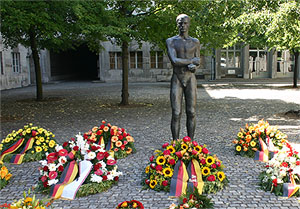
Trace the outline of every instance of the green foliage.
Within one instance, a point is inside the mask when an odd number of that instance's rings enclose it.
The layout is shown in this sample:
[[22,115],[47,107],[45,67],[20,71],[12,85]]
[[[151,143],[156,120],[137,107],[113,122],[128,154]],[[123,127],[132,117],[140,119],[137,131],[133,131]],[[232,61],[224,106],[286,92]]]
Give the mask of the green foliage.
[[198,190],[196,189],[193,191],[189,191],[185,194],[181,196],[180,196],[179,200],[179,204],[175,209],[181,208],[179,207],[185,204],[188,204],[189,206],[189,208],[205,208],[210,209],[208,208],[213,208],[213,204],[214,205],[210,198],[207,197],[207,196],[199,194]]
[[84,184],[81,186],[76,194],[76,197],[81,197],[93,194],[100,193],[104,191],[107,191],[112,185],[116,183],[116,181],[106,181],[104,182],[96,183],[92,183]]

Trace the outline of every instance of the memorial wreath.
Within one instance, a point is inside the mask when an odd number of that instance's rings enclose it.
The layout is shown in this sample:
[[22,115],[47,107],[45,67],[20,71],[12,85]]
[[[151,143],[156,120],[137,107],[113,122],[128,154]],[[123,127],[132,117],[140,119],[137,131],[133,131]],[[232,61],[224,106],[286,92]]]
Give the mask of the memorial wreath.
[[170,192],[170,196],[180,196],[186,192],[188,188],[196,188],[200,194],[205,193],[214,193],[223,188],[229,182],[223,171],[224,166],[217,156],[210,154],[206,146],[198,145],[197,141],[191,141],[191,139],[187,136],[182,139],[173,141],[170,144],[166,143],[162,146],[163,150],[155,150],[156,154],[150,157],[149,165],[146,166],[143,176],[144,177],[142,183],[145,189],[148,188],[158,191],[163,191]]
[[24,126],[24,128],[17,131],[14,130],[12,133],[8,134],[6,138],[1,141],[0,148],[0,160],[3,160],[5,162],[10,162],[16,164],[20,164],[23,162],[35,161],[44,159],[47,152],[52,152],[55,150],[56,142],[54,138],[55,136],[53,133],[42,128],[30,124]]
[[92,128],[93,129],[89,131],[84,134],[84,138],[87,140],[97,144],[104,145],[106,150],[114,153],[114,157],[118,159],[123,158],[136,151],[134,145],[134,140],[132,136],[128,133],[126,132],[124,128],[120,128],[116,126],[113,126],[109,123],[104,122],[103,120],[101,126]]
[[38,184],[38,188],[40,191],[48,193],[53,199],[62,198],[69,199],[73,199],[77,196],[84,196],[104,191],[111,187],[114,183],[118,181],[119,177],[122,173],[117,171],[116,159],[110,155],[109,152],[105,151],[103,146],[94,143],[84,139],[82,135],[78,135],[69,141],[55,147],[55,152],[50,153],[47,155],[45,160],[40,161],[42,165],[40,169],[40,176]]
[[130,201],[126,201],[119,203],[117,207],[115,208],[118,209],[132,209],[130,208],[144,209],[144,207],[142,203],[136,200],[132,200]]

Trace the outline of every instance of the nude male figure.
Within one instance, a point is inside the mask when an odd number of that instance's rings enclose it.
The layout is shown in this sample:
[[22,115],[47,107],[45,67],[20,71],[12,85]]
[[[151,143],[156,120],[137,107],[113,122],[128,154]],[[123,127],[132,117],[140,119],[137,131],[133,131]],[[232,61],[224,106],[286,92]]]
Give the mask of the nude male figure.
[[190,17],[184,14],[180,14],[176,19],[176,21],[179,31],[179,35],[171,37],[166,40],[168,55],[173,67],[173,74],[171,80],[170,100],[171,100],[172,113],[171,128],[173,140],[179,139],[180,127],[180,121],[182,110],[182,105],[183,95],[184,93],[185,100],[187,119],[186,123],[188,136],[193,140],[196,124],[196,115],[195,111],[196,103],[197,84],[195,74],[195,69],[199,66],[200,62],[200,44],[198,39],[190,37],[188,34],[190,23]]

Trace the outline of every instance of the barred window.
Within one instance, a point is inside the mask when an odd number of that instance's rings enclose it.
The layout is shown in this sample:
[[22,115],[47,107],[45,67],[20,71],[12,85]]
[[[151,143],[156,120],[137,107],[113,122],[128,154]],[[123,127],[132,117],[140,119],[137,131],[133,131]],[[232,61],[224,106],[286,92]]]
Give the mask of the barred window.
[[12,52],[12,66],[13,72],[19,73],[20,71],[21,73],[20,55],[20,53],[18,52]]
[[161,51],[152,51],[150,52],[151,60],[150,58],[151,68],[162,69],[163,67],[163,52]]
[[110,69],[121,69],[122,67],[122,56],[121,52],[109,52],[110,62]]
[[143,60],[142,51],[137,51],[133,52],[130,52],[130,67],[131,69],[135,69],[139,68],[142,69],[143,67]]

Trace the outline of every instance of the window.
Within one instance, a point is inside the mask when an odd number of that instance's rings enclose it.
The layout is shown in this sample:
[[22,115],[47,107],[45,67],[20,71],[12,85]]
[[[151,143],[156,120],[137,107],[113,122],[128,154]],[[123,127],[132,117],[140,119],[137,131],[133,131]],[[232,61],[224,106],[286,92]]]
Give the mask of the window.
[[150,58],[151,68],[155,68],[162,69],[163,67],[163,52],[161,51],[152,51],[150,52],[151,60]]
[[1,74],[3,75],[4,74],[3,63],[2,52],[0,52],[0,62]]
[[224,68],[238,68],[240,67],[241,53],[241,49],[240,45],[234,45],[236,46],[226,48],[221,50],[221,67]]
[[267,49],[263,49],[253,48],[250,47],[249,52],[249,71],[252,72],[266,72],[267,70]]
[[121,69],[122,67],[122,57],[121,52],[109,52],[110,60],[110,69]]
[[13,72],[17,72],[15,73],[21,72],[20,57],[20,53],[18,52],[12,52],[12,64]]
[[287,51],[277,51],[277,72],[285,73],[289,72],[293,72],[294,68],[294,56]]
[[136,51],[138,52],[130,52],[130,68],[133,69],[140,68],[140,70],[143,66],[142,67],[143,62],[143,58],[142,53],[141,51]]

